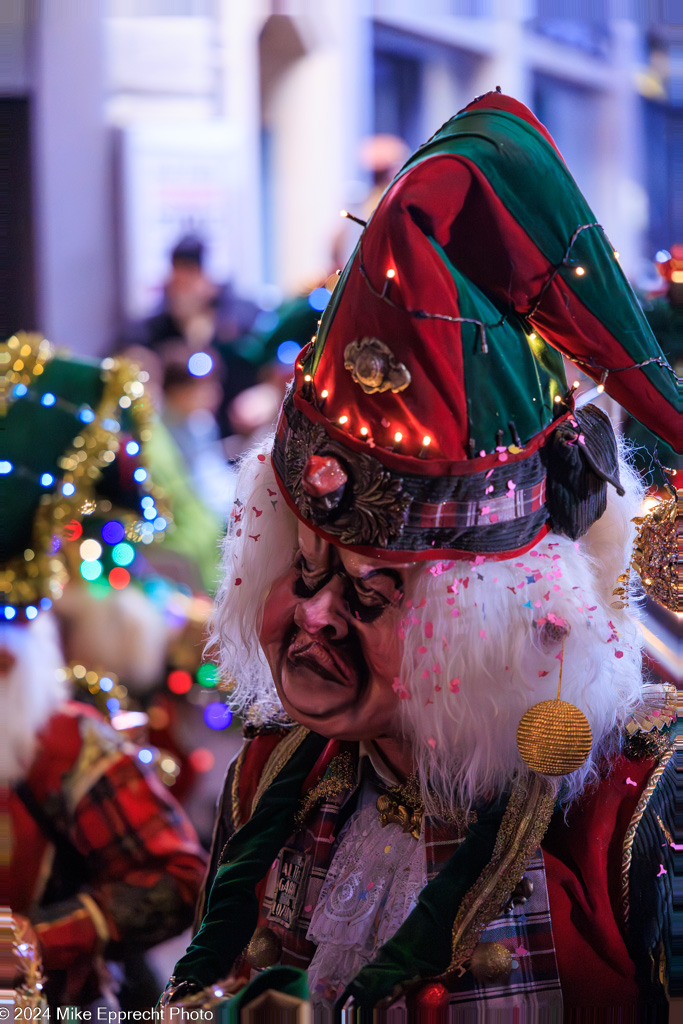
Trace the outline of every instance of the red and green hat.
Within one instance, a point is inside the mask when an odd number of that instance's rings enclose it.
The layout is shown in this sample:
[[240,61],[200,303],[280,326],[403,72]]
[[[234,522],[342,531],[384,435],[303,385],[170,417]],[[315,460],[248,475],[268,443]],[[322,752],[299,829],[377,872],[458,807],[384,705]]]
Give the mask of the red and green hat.
[[411,157],[384,195],[364,230],[322,317],[316,339],[300,352],[292,388],[283,405],[273,451],[273,465],[284,496],[296,515],[326,539],[360,552],[389,559],[486,556],[505,559],[528,549],[550,529],[577,537],[604,511],[608,480],[620,489],[615,439],[607,417],[592,405],[576,411],[561,357],[566,355],[649,428],[678,448],[676,381],[619,266],[618,256],[581,194],[547,131],[523,104],[495,92],[479,98],[454,117]]

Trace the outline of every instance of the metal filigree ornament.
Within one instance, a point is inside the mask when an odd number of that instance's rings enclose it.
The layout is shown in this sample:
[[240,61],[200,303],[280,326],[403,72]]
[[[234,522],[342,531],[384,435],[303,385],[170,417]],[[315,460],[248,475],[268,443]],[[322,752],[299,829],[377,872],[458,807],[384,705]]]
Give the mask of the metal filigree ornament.
[[384,342],[376,338],[366,337],[347,344],[344,353],[344,368],[349,370],[354,381],[359,384],[366,394],[373,394],[388,391],[395,393],[402,391],[409,386],[411,379],[410,373],[405,365],[397,361],[390,349]]
[[678,564],[682,532],[683,490],[678,490],[674,496],[659,502],[644,516],[636,517],[633,521],[639,529],[630,566],[618,579],[614,594],[617,599],[612,606],[621,607],[628,603],[629,580],[632,567],[641,578],[643,588],[647,595],[659,604],[674,612],[683,610],[683,591]]
[[403,785],[395,787],[380,795],[377,800],[376,805],[378,812],[379,823],[383,827],[393,823],[398,824],[404,833],[410,833],[415,839],[419,839],[424,808],[422,802],[418,780],[416,775],[411,775]]
[[377,460],[366,454],[355,452],[328,437],[322,426],[313,424],[298,410],[291,410],[289,420],[290,429],[285,444],[284,483],[301,514],[341,543],[384,547],[401,533],[407,517],[409,498],[402,491],[401,481],[392,477]]

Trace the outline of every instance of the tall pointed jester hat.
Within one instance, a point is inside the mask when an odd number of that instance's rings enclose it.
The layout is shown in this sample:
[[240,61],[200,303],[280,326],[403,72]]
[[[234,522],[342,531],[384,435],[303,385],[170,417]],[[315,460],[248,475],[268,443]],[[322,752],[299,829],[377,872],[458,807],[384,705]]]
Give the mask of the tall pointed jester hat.
[[471,556],[506,558],[527,550],[549,530],[579,537],[605,509],[607,482],[620,489],[615,437],[608,419],[595,405],[576,410],[561,358],[563,353],[660,437],[680,448],[675,379],[620,268],[618,256],[572,178],[550,135],[525,106],[494,91],[476,100],[448,122],[412,156],[388,188],[364,230],[323,315],[316,338],[299,354],[292,389],[283,404],[273,451],[273,465],[285,499],[297,516],[324,538],[362,553],[391,560]]

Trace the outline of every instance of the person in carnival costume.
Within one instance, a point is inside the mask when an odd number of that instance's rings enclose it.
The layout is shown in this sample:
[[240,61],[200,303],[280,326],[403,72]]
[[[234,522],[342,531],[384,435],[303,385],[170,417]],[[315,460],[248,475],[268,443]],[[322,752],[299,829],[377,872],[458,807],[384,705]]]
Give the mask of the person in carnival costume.
[[[247,717],[246,745],[227,773],[199,930],[175,970],[161,1004],[221,1004],[228,1014],[268,988],[302,998],[302,972],[314,1006],[368,1012],[389,1004],[452,1014],[506,1010],[562,1013],[621,1008],[635,1020],[666,1018],[671,941],[673,772],[668,734],[675,701],[670,688],[643,683],[638,627],[622,580],[620,597],[613,591],[630,558],[642,488],[621,454],[608,418],[594,404],[576,408],[561,352],[656,432],[673,441],[677,425],[675,380],[619,267],[617,255],[577,188],[547,131],[522,104],[493,91],[463,109],[410,158],[375,208],[323,314],[316,337],[300,354],[274,439],[243,461],[213,628],[234,705]],[[659,555],[670,600],[676,601],[674,573],[660,544]]]
[[[55,1007],[117,1007],[117,973],[108,963],[134,957],[140,962],[144,950],[182,931],[190,921],[206,859],[191,824],[152,768],[143,765],[137,748],[111,726],[95,708],[71,699],[60,619],[54,613],[74,562],[80,563],[73,540],[86,535],[101,553],[115,537],[138,541],[147,528],[141,506],[141,479],[149,492],[149,476],[139,458],[148,429],[144,416],[144,387],[134,368],[123,360],[88,361],[58,354],[38,335],[18,334],[0,345],[0,410],[4,427],[0,444],[1,557],[0,570],[0,695],[5,734],[1,763],[6,796],[4,836],[9,837],[9,887],[4,925],[14,933],[14,956],[4,958],[3,989],[14,985],[16,1006],[23,1018],[44,1016]],[[102,672],[89,671],[85,679],[92,694],[96,685],[115,694],[119,688]],[[128,508],[113,508],[118,499]]]

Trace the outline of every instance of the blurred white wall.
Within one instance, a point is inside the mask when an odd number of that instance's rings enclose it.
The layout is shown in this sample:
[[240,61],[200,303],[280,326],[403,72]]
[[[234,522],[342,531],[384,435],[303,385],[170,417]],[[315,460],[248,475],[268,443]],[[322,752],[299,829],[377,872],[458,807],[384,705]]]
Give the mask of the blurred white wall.
[[[412,146],[420,143],[472,97],[498,85],[531,106],[547,122],[578,181],[620,254],[626,273],[634,273],[645,254],[644,235],[648,225],[642,96],[645,26],[626,21],[571,23],[540,16],[547,0],[207,0],[57,0],[35,5],[7,0],[8,11],[35,8],[35,21],[4,14],[0,94],[31,94],[34,147],[36,266],[39,321],[46,334],[81,351],[103,351],[113,336],[117,317],[142,312],[128,281],[140,266],[156,266],[161,277],[174,232],[200,218],[231,237],[219,239],[218,275],[230,274],[239,290],[259,299],[271,285],[286,295],[330,270],[331,243],[339,228],[338,210],[360,203],[370,184],[359,164],[359,144],[372,130],[401,132]],[[145,206],[150,228],[130,229],[137,197],[154,186],[160,162],[140,160],[124,174],[119,139],[146,134],[176,139],[177,157],[164,165],[171,202]],[[229,138],[234,156],[226,156],[226,173],[229,213],[209,212],[198,145],[192,187],[187,187],[187,154],[204,131]],[[138,292],[154,296],[148,280]]]

